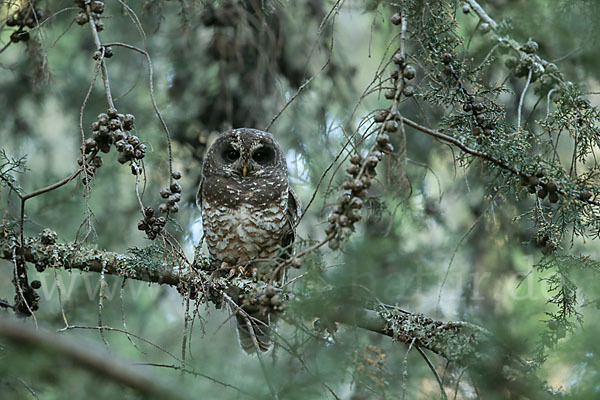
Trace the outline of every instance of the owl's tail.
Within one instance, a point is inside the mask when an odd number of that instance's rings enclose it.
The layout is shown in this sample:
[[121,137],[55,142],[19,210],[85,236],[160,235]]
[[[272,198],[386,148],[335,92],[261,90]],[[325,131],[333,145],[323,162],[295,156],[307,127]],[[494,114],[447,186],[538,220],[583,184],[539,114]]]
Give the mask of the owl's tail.
[[259,350],[262,352],[268,352],[272,347],[272,341],[270,337],[269,315],[264,315],[260,313],[247,313],[240,311],[236,311],[236,328],[240,344],[244,351],[248,354],[252,354]]

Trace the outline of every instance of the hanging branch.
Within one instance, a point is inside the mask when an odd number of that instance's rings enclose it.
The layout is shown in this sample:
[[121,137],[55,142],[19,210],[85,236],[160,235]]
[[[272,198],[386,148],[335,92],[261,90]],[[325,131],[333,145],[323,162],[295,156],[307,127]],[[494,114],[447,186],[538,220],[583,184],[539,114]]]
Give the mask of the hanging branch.
[[84,345],[76,342],[71,338],[67,340],[53,333],[33,330],[22,324],[18,324],[4,319],[0,319],[0,337],[23,347],[39,349],[47,353],[59,356],[61,360],[67,359],[93,373],[109,380],[129,387],[152,398],[171,399],[182,399],[178,392],[170,389],[157,382],[156,377],[141,373],[138,369],[127,364],[115,358],[114,354],[110,354],[91,348],[88,343]]

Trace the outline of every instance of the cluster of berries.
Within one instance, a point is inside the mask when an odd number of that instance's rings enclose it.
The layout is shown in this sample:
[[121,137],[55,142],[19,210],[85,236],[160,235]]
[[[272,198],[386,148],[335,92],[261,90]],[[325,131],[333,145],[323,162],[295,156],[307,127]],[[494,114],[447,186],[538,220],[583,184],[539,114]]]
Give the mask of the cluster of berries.
[[[389,100],[398,99],[400,93],[407,97],[412,97],[415,93],[415,87],[409,84],[408,82],[416,77],[416,71],[414,67],[406,62],[406,57],[398,51],[392,58],[392,62],[398,67],[389,73],[394,83],[393,88],[388,89],[384,94],[385,98]],[[401,92],[397,89],[401,88]]]
[[[108,153],[113,145],[114,145],[118,152],[118,161],[122,164],[132,161],[140,160],[144,158],[146,153],[146,145],[140,141],[139,137],[129,132],[134,128],[135,117],[131,114],[119,114],[115,108],[109,108],[106,113],[99,114],[96,121],[91,124],[92,133],[92,137],[85,140],[84,145],[84,155],[99,152]],[[95,156],[92,161],[91,165],[86,168],[86,173],[83,178],[85,183],[94,176],[96,169],[102,166],[102,160],[99,156]],[[140,172],[138,168],[132,167],[132,173],[136,175]],[[79,158],[79,165],[83,164],[83,158]]]
[[482,102],[478,102],[474,95],[468,95],[465,103],[463,106],[463,112],[471,113],[475,121],[475,123],[472,129],[472,133],[475,137],[479,137],[482,133],[486,136],[492,136],[495,132],[494,128],[494,124],[485,116],[486,108]]
[[264,315],[268,315],[274,312],[278,312],[282,311],[284,300],[284,295],[280,293],[272,286],[267,286],[264,291],[256,293],[252,292],[241,296],[241,305],[243,309],[248,311],[256,309],[260,310],[260,313]]
[[[178,204],[181,199],[181,193],[182,189],[180,184],[174,181],[167,187],[161,189],[160,194],[161,197],[167,201],[160,204],[159,209],[160,213],[176,213],[180,210]],[[178,180],[181,178],[182,174],[178,171],[173,171],[172,176],[173,179]]]
[[[536,194],[542,200],[548,197],[551,203],[557,203],[559,199],[559,194],[558,187],[556,183],[551,181],[545,182],[540,181],[544,178],[544,174],[541,172],[539,172],[534,175],[530,176],[521,176],[521,185],[527,186],[529,193]],[[588,198],[591,197],[591,193]]]
[[87,10],[88,3],[90,8],[91,13],[91,17],[95,25],[97,31],[102,31],[104,28],[104,24],[101,19],[101,15],[104,11],[105,6],[103,1],[97,1],[75,0],[76,4],[81,10],[75,18],[75,22],[79,25],[83,25],[89,22],[90,19]]
[[6,26],[11,27],[18,27],[18,29],[11,34],[10,38],[11,42],[16,43],[22,41],[26,41],[30,40],[30,33],[25,29],[27,28],[31,29],[39,25],[39,24],[45,17],[44,11],[33,6],[24,6],[24,7],[8,17],[6,21]]
[[153,240],[161,233],[164,228],[166,224],[166,218],[162,217],[156,217],[154,209],[150,206],[144,207],[144,218],[138,222],[138,229],[145,232],[149,240]]

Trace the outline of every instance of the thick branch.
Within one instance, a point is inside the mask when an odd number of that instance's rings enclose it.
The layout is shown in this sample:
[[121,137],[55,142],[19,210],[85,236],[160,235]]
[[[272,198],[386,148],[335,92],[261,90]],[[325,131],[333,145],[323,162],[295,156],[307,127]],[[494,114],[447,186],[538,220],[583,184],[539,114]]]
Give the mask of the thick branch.
[[[104,264],[104,274],[119,276],[131,279],[177,286],[180,282],[180,277],[170,268],[165,264],[157,263],[153,265],[143,264],[135,257],[131,255],[125,255],[112,252],[98,250],[75,244],[62,244],[56,243],[56,233],[46,230],[36,238],[26,238],[23,253],[26,261],[35,265],[39,271],[49,267],[65,269],[78,269],[84,271],[101,272]],[[10,260],[14,237],[9,235],[3,235],[0,231],[0,258]]]
[[442,356],[448,360],[462,365],[466,365],[475,360],[477,351],[481,345],[490,340],[490,334],[480,327],[463,321],[447,322],[438,321],[417,313],[412,313],[390,307],[388,310],[384,308],[379,312],[366,309],[362,309],[351,315],[339,310],[335,313],[337,321],[389,336],[398,341],[408,344],[415,340],[419,346]]
[[[193,271],[186,275],[179,274],[166,263],[157,262],[153,264],[141,262],[138,257],[93,249],[81,245],[56,243],[54,233],[46,230],[37,237],[27,238],[25,242],[24,254],[26,261],[35,265],[39,271],[45,268],[75,269],[100,273],[104,267],[104,274],[124,277],[132,279],[175,286],[194,287],[199,281],[208,281],[209,277],[202,271]],[[397,340],[407,343],[416,338],[421,346],[453,361],[462,362],[476,351],[476,346],[483,336],[465,336],[462,330],[464,323],[451,325],[440,321],[435,321],[420,314],[404,313],[395,313],[388,311],[359,310],[350,314],[333,310],[330,314],[338,322],[355,326],[392,337]],[[232,281],[221,278],[210,278],[210,283],[216,287],[236,286],[242,289],[260,285],[248,279],[238,278]],[[0,258],[10,259],[12,246],[15,244],[10,235],[0,236]],[[198,293],[202,288],[196,288]]]

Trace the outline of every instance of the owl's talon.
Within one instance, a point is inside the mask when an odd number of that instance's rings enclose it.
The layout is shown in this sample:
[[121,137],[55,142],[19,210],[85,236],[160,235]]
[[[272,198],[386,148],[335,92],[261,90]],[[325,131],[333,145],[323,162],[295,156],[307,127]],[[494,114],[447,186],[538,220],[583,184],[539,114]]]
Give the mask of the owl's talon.
[[240,265],[235,266],[231,267],[228,264],[227,266],[228,274],[228,278],[230,278],[240,274],[240,272],[244,274],[245,272],[244,267]]
[[222,268],[221,271],[226,271],[227,273],[227,277],[230,278],[236,276],[252,277],[256,272],[258,270],[255,268],[248,268],[243,265],[239,265],[232,267],[231,268],[228,264],[226,268]]

